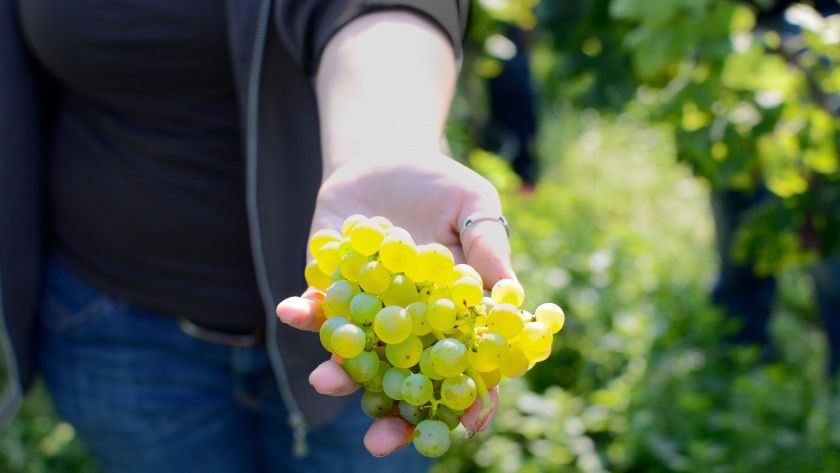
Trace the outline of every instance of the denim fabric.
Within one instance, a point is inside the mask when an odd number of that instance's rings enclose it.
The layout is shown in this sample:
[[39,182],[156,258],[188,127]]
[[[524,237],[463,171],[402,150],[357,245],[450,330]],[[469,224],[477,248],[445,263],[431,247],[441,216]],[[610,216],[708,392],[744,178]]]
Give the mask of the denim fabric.
[[286,423],[287,414],[276,387],[264,347],[232,348],[195,339],[181,332],[174,318],[133,308],[126,302],[99,292],[53,262],[47,275],[43,317],[39,332],[39,363],[48,388],[60,413],[72,424],[107,473],[150,473],[364,472],[368,473],[400,471],[406,473],[426,471],[430,462],[408,447],[387,458],[373,458],[362,446],[363,435],[370,422],[354,401],[336,421],[308,435],[309,456],[298,460],[291,455],[292,435]]
[[[753,343],[764,347],[768,352],[769,342],[767,330],[772,307],[776,293],[776,282],[774,278],[757,276],[749,264],[736,263],[731,256],[731,245],[736,231],[746,212],[765,199],[773,198],[765,188],[753,194],[731,191],[712,194],[712,206],[716,229],[717,242],[721,260],[720,275],[712,293],[712,301],[727,311],[730,316],[737,317],[741,322],[741,329],[730,338],[734,343]],[[840,373],[840,261],[834,259],[819,262],[811,268],[816,295],[817,308],[822,318],[829,346],[828,369],[830,373]]]

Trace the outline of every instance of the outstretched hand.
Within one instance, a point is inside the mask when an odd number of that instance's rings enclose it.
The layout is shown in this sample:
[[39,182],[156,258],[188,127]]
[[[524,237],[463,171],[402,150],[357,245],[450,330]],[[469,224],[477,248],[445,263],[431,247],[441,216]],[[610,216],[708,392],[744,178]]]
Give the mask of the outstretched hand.
[[[502,215],[498,193],[490,183],[473,171],[445,156],[435,155],[427,158],[406,160],[364,159],[351,160],[331,173],[321,185],[313,217],[312,232],[326,228],[340,229],[345,218],[353,214],[382,215],[409,232],[418,244],[437,242],[449,247],[457,263],[466,262],[478,271],[488,290],[497,281],[504,278],[515,278],[511,265],[509,243],[504,226],[492,221],[479,221],[469,227],[461,239],[459,232],[462,221],[475,212]],[[310,287],[299,297],[289,297],[278,304],[276,312],[283,322],[302,330],[317,331],[324,319],[321,310],[322,292]],[[374,456],[385,456],[411,442],[412,426],[397,415],[376,419],[364,438],[365,446]],[[318,393],[336,396],[350,395],[361,387],[351,380],[340,365],[339,360],[334,357],[320,364],[310,375],[309,380]],[[478,400],[461,416],[462,423],[471,432],[481,431],[489,425],[492,415],[482,416]],[[498,403],[498,391],[495,387],[490,393],[494,403],[493,414]]]

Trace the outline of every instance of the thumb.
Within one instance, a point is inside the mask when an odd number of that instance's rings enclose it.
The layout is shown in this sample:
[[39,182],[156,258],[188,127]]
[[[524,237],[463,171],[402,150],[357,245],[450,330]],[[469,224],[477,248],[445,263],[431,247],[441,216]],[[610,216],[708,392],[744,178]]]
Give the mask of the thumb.
[[486,289],[490,289],[498,281],[505,278],[516,279],[512,266],[510,246],[506,227],[497,219],[501,215],[500,206],[498,211],[485,211],[481,210],[465,212],[459,221],[463,223],[468,217],[473,221],[461,235],[461,242],[466,262],[476,270],[481,276]]

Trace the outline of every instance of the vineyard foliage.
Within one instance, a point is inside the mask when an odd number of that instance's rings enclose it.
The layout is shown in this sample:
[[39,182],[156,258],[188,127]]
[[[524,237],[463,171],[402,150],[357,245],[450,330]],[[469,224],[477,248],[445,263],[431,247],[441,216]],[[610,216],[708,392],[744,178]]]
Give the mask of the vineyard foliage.
[[[732,250],[741,260],[751,262],[761,274],[775,273],[840,253],[840,167],[838,163],[838,114],[840,106],[840,15],[825,16],[804,3],[792,6],[780,17],[769,16],[753,5],[734,0],[614,0],[521,2],[520,1],[476,1],[478,11],[472,39],[480,44],[501,31],[500,25],[511,22],[532,30],[534,65],[545,108],[564,103],[611,110],[637,109],[650,121],[669,125],[675,137],[676,157],[709,183],[714,191],[735,190],[754,193],[765,187],[775,196],[753,210],[741,229]],[[492,52],[477,56],[478,72],[495,70],[484,65]]]

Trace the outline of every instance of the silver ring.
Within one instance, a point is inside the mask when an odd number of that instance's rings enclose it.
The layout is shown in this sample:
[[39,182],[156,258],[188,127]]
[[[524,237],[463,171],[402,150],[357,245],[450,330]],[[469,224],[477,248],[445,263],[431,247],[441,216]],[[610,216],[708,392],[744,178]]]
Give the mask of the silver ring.
[[481,212],[475,212],[464,219],[461,225],[459,237],[460,235],[461,239],[471,224],[481,221],[493,221],[502,225],[508,235],[510,233],[508,221],[504,216]]

